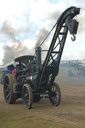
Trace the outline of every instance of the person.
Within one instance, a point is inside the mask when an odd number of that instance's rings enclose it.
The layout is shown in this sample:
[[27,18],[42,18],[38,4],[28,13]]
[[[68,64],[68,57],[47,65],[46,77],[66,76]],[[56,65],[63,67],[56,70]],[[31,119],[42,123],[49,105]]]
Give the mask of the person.
[[13,69],[14,71],[14,66],[12,65],[8,66],[7,67],[8,74],[12,74]]

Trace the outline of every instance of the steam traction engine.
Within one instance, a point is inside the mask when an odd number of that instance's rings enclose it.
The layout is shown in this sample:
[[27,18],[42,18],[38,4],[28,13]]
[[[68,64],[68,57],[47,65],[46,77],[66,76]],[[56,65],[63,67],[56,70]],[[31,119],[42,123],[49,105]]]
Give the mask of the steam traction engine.
[[43,52],[40,47],[37,47],[36,50],[36,56],[22,56],[14,59],[12,63],[8,63],[5,67],[7,67],[7,71],[9,71],[5,74],[4,81],[4,93],[5,101],[9,104],[14,104],[16,100],[17,99],[21,97],[25,106],[26,107],[30,109],[32,107],[32,103],[35,102],[39,102],[40,99],[45,96],[45,97],[49,97],[49,98],[51,102],[54,106],[58,106],[60,104],[61,98],[61,94],[60,89],[57,83],[54,82],[55,78],[58,74],[59,70],[59,66],[63,50],[68,32],[68,31],[73,35],[72,39],[74,42],[75,38],[75,34],[77,34],[78,24],[77,20],[74,19],[75,16],[79,14],[80,10],[80,8],[72,7],[70,7],[62,13],[54,27],[55,27],[55,31],[49,48],[45,59],[43,64],[41,64],[41,51]]

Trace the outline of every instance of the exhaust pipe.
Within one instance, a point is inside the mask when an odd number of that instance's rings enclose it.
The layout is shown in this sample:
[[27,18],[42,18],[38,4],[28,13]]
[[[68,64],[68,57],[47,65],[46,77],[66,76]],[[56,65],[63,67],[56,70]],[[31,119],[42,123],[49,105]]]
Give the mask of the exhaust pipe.
[[36,63],[39,67],[41,64],[41,47],[37,47],[35,48],[36,58]]

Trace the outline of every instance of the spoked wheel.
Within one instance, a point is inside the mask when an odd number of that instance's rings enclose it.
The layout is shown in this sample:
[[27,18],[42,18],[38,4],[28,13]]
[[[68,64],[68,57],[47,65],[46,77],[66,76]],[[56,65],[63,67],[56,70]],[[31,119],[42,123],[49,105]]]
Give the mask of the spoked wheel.
[[50,90],[49,92],[49,96],[50,102],[53,104],[51,105],[58,106],[60,104],[61,100],[61,92],[58,84],[57,83],[53,83],[53,85]]
[[26,108],[30,109],[32,106],[33,100],[33,96],[31,86],[29,84],[25,84],[22,89],[22,93],[23,103]]
[[7,75],[9,76],[5,76],[4,81],[4,89],[3,87],[4,91],[4,95],[5,101],[9,104],[14,104],[16,100],[17,96],[14,92],[13,94],[13,84],[15,81],[15,79],[13,75]]

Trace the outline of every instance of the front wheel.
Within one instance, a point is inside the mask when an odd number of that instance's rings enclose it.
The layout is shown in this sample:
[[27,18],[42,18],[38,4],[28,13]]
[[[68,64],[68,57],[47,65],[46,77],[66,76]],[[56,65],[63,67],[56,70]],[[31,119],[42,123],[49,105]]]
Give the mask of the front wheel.
[[49,96],[50,102],[53,104],[51,105],[58,106],[60,104],[61,100],[61,93],[59,85],[57,83],[53,83],[53,85],[52,85],[50,90],[49,91]]
[[33,96],[31,86],[29,84],[25,84],[22,89],[22,93],[23,103],[26,108],[30,109],[32,106],[33,100]]

